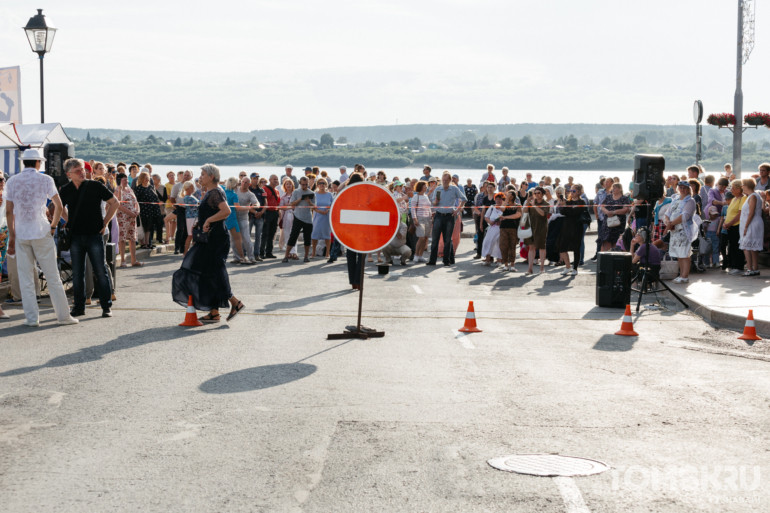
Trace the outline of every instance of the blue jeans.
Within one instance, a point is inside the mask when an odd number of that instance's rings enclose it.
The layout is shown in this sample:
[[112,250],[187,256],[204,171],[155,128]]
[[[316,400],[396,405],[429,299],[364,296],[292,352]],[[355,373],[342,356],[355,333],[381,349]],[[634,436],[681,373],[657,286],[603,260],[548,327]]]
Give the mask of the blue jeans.
[[74,309],[81,311],[85,309],[85,280],[86,256],[90,261],[96,281],[96,288],[102,309],[108,309],[112,307],[110,281],[106,264],[103,235],[97,233],[88,235],[73,235],[70,251],[72,261],[73,277]]
[[255,235],[253,246],[253,256],[260,256],[263,252],[261,249],[261,245],[264,221],[263,217],[257,218],[249,217],[249,225],[248,229],[247,236],[250,237],[252,228],[254,229]]
[[[255,255],[250,238],[250,226],[251,220],[249,219],[244,220],[238,219],[239,228],[241,233],[242,246],[245,258],[248,260],[253,260]],[[236,249],[233,249],[233,254],[237,257]]]

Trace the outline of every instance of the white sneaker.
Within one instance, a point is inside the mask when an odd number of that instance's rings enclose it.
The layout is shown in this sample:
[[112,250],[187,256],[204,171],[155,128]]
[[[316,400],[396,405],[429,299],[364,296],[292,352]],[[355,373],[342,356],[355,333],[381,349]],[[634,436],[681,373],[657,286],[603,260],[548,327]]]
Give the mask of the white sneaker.
[[675,283],[689,283],[689,279],[688,278],[684,278],[680,276],[680,277],[675,278],[673,281]]
[[60,325],[69,325],[78,324],[79,320],[75,318],[70,316],[69,318],[63,320],[59,320],[58,323]]
[[508,267],[504,264],[500,264],[498,267],[499,270],[506,271],[508,270]]
[[739,269],[731,269],[729,272],[730,275],[741,275],[745,272],[743,270]]
[[569,268],[565,268],[560,274],[560,275],[565,276],[570,274],[570,270]]
[[36,322],[30,322],[32,321],[25,320],[23,323],[24,326],[31,327],[39,327],[39,322],[35,321]]
[[569,271],[568,275],[572,276],[576,276],[578,273],[579,272],[575,269],[573,269]]

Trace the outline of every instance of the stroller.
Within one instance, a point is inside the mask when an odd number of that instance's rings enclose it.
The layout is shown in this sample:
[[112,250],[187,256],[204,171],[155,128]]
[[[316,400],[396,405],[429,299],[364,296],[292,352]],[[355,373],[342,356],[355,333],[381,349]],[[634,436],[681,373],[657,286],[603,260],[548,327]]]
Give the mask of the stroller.
[[698,236],[692,243],[691,266],[691,272],[700,273],[706,272],[706,266],[703,261],[706,258],[710,255],[712,250],[711,241],[706,236],[706,230],[711,221],[704,220],[701,224],[698,230]]

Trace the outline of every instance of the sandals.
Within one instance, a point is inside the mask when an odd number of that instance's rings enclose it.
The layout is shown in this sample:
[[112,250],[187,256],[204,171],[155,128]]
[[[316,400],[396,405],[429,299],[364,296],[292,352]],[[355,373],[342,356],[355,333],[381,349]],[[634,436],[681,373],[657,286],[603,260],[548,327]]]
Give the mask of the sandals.
[[138,261],[136,262],[131,264],[132,267],[141,267],[144,265],[140,262]]
[[216,314],[212,315],[210,311],[207,315],[202,316],[198,318],[199,321],[203,323],[215,323],[220,322],[221,318],[219,314]]
[[245,306],[240,300],[239,300],[237,304],[234,306],[232,306],[229,314],[225,320],[229,321],[235,317]]

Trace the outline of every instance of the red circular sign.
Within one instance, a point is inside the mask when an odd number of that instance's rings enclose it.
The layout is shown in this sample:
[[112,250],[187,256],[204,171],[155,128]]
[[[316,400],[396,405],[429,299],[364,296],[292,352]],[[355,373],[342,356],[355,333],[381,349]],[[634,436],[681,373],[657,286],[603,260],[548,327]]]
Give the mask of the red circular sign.
[[339,193],[333,202],[330,210],[332,231],[341,244],[354,251],[361,253],[369,253],[378,251],[387,245],[394,237],[398,229],[400,218],[397,204],[394,198],[388,190],[375,184],[361,182],[348,186]]

